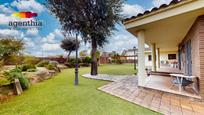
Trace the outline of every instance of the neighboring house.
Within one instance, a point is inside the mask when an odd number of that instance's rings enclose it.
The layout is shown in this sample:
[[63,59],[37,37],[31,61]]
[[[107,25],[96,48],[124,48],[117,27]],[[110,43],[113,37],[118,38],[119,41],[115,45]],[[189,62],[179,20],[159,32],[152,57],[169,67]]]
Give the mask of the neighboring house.
[[99,63],[101,64],[105,64],[109,63],[109,53],[107,52],[102,52],[100,56]]
[[[160,64],[164,66],[170,66],[175,67],[177,66],[172,64],[176,63],[177,64],[178,55],[177,51],[161,51],[160,54]],[[145,66],[152,66],[152,62],[151,49],[147,48],[145,48]],[[127,60],[134,60],[134,49],[127,49],[129,50],[125,50],[122,52],[122,56],[126,57]],[[135,52],[135,57],[137,61],[138,59],[138,49],[136,49]],[[158,59],[157,60],[158,62]]]
[[[128,31],[134,35],[138,38],[138,85],[142,87],[146,87],[178,94],[192,97],[204,99],[204,0],[173,0],[169,5],[163,4],[158,8],[154,8],[149,11],[146,11],[130,18],[123,20],[123,23]],[[152,47],[151,48],[152,71],[157,71],[164,70],[160,64],[156,63],[156,60],[166,60],[168,56],[162,56],[162,52],[175,52],[176,51],[177,56],[176,61],[178,61],[178,66],[177,71],[181,72],[182,74],[190,76],[193,81],[196,76],[198,78],[194,81],[194,85],[193,89],[197,91],[198,95],[187,92],[176,91],[166,87],[164,81],[158,81],[158,79],[154,81],[155,83],[151,86],[147,84],[154,78],[152,77],[147,77],[147,74],[145,70],[145,43]],[[169,68],[164,71],[167,72],[176,72],[176,70]],[[169,55],[168,58],[175,58],[174,53],[171,54],[173,55]],[[161,76],[159,80],[168,79]]]

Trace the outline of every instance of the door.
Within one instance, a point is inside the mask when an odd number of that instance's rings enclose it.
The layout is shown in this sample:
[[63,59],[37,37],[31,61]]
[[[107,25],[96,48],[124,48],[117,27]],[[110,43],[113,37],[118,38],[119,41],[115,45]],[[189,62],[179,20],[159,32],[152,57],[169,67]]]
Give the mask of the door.
[[186,41],[185,47],[186,55],[185,53],[186,57],[186,72],[185,73],[190,76],[191,74],[192,76],[192,66],[191,53],[191,41],[190,39],[187,43]]

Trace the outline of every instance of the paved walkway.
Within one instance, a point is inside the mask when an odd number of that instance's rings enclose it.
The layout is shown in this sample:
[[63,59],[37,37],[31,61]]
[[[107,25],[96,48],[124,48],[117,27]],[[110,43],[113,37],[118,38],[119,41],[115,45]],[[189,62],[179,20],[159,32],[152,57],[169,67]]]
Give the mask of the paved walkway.
[[92,79],[95,79],[109,81],[115,81],[113,82],[118,81],[119,81],[125,78],[135,77],[135,75],[114,75],[100,74],[96,75],[98,76],[93,76],[89,74],[85,74],[81,76]]
[[[166,115],[204,115],[204,103],[200,102],[199,100],[193,99],[186,97],[163,92],[155,90],[138,87],[137,78],[135,77],[125,77],[115,80],[115,78],[111,78],[111,79],[111,81],[116,81],[114,82],[110,83],[99,88],[98,89],[107,93],[121,98],[128,101],[139,105],[152,110],[158,112],[162,113]],[[104,77],[100,77],[94,76],[88,77],[86,74],[86,77],[96,79],[100,79],[105,80],[104,75],[101,75]],[[108,78],[107,80],[109,80],[110,78]]]

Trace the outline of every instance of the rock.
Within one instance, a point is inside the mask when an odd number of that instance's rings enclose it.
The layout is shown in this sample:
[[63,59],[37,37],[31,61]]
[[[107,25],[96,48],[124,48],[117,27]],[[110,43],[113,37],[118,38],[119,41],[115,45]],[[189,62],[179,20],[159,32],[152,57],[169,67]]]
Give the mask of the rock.
[[18,95],[22,94],[23,91],[21,85],[19,81],[19,79],[15,79],[14,82],[14,89],[16,94]]
[[15,92],[11,91],[10,92],[9,91],[7,95],[10,96],[14,95],[14,93]]

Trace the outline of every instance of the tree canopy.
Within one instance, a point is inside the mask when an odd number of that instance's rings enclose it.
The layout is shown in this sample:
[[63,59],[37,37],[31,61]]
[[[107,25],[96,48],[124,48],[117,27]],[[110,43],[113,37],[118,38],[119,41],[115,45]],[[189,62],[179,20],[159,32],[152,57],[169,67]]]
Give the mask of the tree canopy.
[[115,26],[117,23],[119,24],[122,18],[121,14],[123,1],[125,0],[46,0],[48,1],[46,6],[57,18],[60,22],[64,31],[64,33],[69,34],[80,34],[84,42],[90,42],[92,46],[92,50],[91,55],[92,59],[91,68],[91,74],[93,75],[97,75],[97,55],[96,50],[97,52],[97,46],[101,47],[106,43],[108,42],[109,37],[116,28]]
[[51,11],[59,20],[62,26],[63,30],[69,33],[69,34],[73,33],[77,33],[81,34],[82,38],[85,42],[89,41],[93,39],[97,41],[98,46],[103,46],[103,44],[107,42],[107,37],[111,35],[112,31],[112,30],[116,30],[115,25],[116,23],[120,23],[122,17],[120,13],[121,12],[123,0],[48,0],[48,2],[47,6]]
[[0,60],[5,60],[10,56],[14,55],[18,55],[20,52],[20,51],[24,50],[24,46],[25,44],[23,40],[21,39],[17,39],[13,37],[1,37],[0,40]]
[[68,51],[67,62],[72,51],[74,51],[79,48],[79,46],[80,42],[75,40],[72,38],[66,38],[61,41],[61,45],[60,45],[62,49],[64,49],[67,53]]

